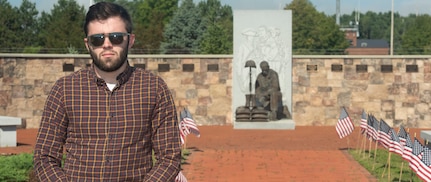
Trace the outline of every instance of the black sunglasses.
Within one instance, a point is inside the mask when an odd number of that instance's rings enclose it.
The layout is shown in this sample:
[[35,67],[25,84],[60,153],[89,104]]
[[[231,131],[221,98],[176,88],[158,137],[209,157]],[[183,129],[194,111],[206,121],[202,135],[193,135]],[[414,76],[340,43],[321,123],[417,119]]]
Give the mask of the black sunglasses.
[[108,36],[110,41],[113,45],[118,45],[124,42],[124,36],[129,36],[130,34],[131,33],[113,32],[113,33],[103,34],[94,34],[87,37],[88,41],[91,45],[96,47],[104,45],[105,37]]

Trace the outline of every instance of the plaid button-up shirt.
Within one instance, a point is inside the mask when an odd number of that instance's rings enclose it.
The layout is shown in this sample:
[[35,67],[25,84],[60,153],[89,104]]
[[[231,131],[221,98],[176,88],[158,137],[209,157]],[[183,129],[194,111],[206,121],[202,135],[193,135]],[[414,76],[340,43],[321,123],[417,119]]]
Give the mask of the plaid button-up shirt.
[[[128,66],[126,70],[117,77],[118,83],[114,90],[110,91],[103,80],[97,77],[92,67],[78,71],[57,81],[53,87],[46,101],[35,148],[34,162],[36,175],[43,181],[172,181],[180,170],[181,152],[177,114],[172,96],[165,82],[159,77],[145,70]],[[152,156],[152,150],[156,158],[157,162],[153,167]],[[67,152],[63,168],[62,166],[63,151]]]

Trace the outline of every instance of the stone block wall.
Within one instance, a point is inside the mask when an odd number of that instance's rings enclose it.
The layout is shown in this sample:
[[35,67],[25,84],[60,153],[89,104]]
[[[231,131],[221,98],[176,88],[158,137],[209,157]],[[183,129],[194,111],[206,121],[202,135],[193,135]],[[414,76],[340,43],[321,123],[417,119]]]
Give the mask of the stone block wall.
[[[142,67],[162,77],[166,81],[172,92],[178,109],[186,107],[191,111],[193,117],[199,125],[224,125],[232,123],[230,106],[231,104],[231,56],[168,56],[135,56],[131,55],[128,60],[132,66]],[[38,128],[46,98],[54,82],[58,79],[80,69],[87,67],[91,64],[91,60],[88,55],[28,55],[12,54],[0,55],[0,115],[7,116],[21,117],[25,122],[25,128]]]
[[[419,127],[424,128],[431,127],[431,104],[431,57],[424,56],[293,56],[292,71],[292,114],[294,122],[298,126],[312,125],[316,126],[335,125],[339,116],[341,107],[346,107],[349,114],[358,127],[362,110],[375,115],[377,119],[384,119],[390,126],[398,126],[403,124],[407,127]],[[232,111],[232,55],[129,55],[130,65],[142,67],[164,78],[173,93],[178,109],[186,107],[190,110],[198,125],[228,125],[233,124]],[[0,115],[24,118],[27,128],[38,128],[45,100],[54,82],[59,78],[68,74],[72,71],[87,67],[91,62],[88,55],[42,55],[0,54]]]
[[356,126],[359,126],[360,117],[363,110],[373,115],[378,119],[382,119],[390,125],[394,127],[402,124],[407,127],[414,127],[427,128],[431,126],[431,115],[430,111],[431,95],[431,64],[429,56],[396,56],[392,57],[384,56],[363,56],[329,57],[325,58],[319,57],[311,57],[299,56],[293,60],[293,118],[297,125],[335,125],[340,114],[340,107],[346,107],[350,116],[354,121]]

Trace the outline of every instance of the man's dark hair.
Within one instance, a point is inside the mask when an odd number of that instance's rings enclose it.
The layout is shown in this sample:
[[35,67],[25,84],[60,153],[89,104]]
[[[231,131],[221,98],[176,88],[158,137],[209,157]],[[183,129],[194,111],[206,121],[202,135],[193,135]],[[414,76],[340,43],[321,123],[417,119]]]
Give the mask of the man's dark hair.
[[84,25],[84,31],[86,36],[88,36],[88,23],[94,20],[105,20],[111,17],[119,16],[125,23],[127,32],[132,34],[132,29],[133,27],[130,15],[129,14],[125,8],[117,4],[108,2],[100,2],[90,6],[90,7],[86,15],[86,17]]

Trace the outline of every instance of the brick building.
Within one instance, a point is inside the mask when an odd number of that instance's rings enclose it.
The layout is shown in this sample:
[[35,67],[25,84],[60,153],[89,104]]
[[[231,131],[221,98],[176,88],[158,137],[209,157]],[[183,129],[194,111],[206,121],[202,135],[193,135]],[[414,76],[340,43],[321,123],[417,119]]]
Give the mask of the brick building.
[[382,39],[357,39],[358,35],[357,31],[358,32],[357,28],[342,28],[341,30],[345,32],[345,38],[350,42],[350,46],[345,50],[346,54],[351,55],[388,55],[390,54],[389,49],[389,45],[387,41]]

